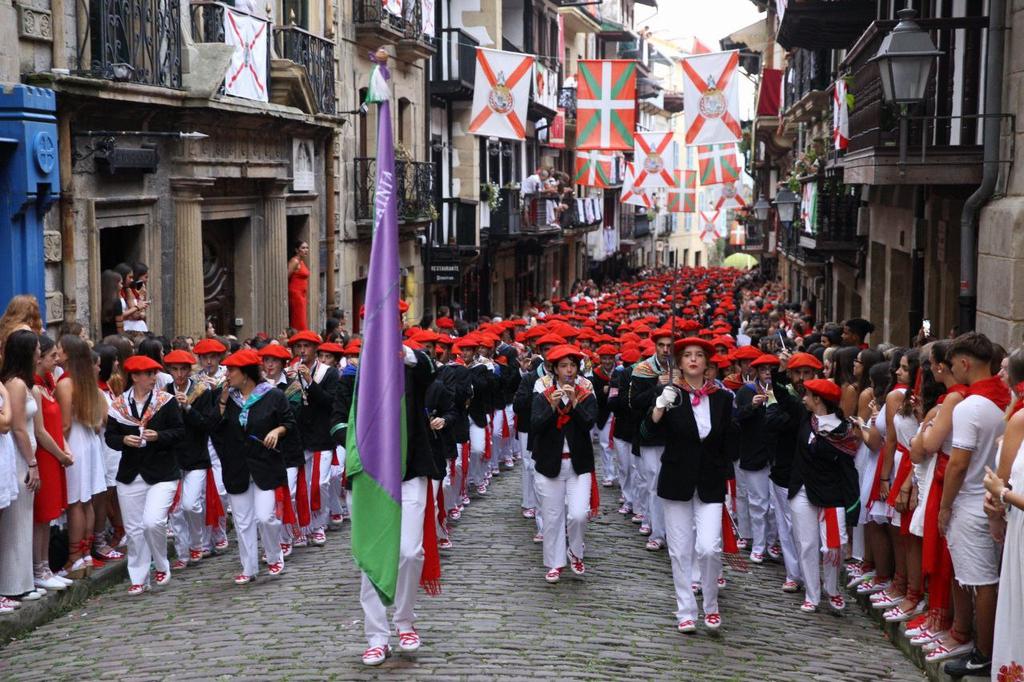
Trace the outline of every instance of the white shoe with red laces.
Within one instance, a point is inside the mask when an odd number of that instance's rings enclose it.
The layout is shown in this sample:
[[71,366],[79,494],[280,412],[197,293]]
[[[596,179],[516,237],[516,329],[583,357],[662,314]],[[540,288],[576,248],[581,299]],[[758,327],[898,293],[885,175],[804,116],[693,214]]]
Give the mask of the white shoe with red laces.
[[575,555],[571,550],[567,550],[567,556],[572,572],[578,576],[584,575],[585,571],[585,566],[583,560]]
[[913,637],[927,629],[927,625],[929,621],[929,614],[923,613],[908,621],[906,625],[903,633],[908,639]]
[[948,634],[948,631],[933,632],[926,627],[910,637],[909,641],[912,646],[922,647],[938,640]]
[[928,652],[925,657],[926,662],[931,663],[959,657],[971,653],[974,647],[973,641],[969,641],[963,644],[952,642],[948,644],[939,643]]
[[652,533],[652,528],[648,525],[642,524],[639,529],[639,534],[643,536],[650,536]]
[[149,586],[145,584],[134,584],[129,587],[128,592],[128,596],[136,596],[140,595],[149,590]]
[[743,538],[737,538],[737,546],[739,550],[746,550],[750,548],[751,542],[749,539]]
[[362,656],[362,663],[368,666],[376,666],[382,664],[390,654],[392,649],[387,645],[371,647],[365,650]]
[[271,578],[280,576],[284,571],[285,568],[283,560],[282,562],[278,562],[272,563],[268,565],[268,572]]
[[644,515],[637,513],[632,516],[631,522],[635,524],[642,524],[645,519]]
[[460,503],[463,507],[466,506],[470,505],[471,501],[468,495],[465,495],[461,497]]
[[534,543],[542,543],[544,539],[543,533],[539,532],[535,533],[532,539]]
[[313,546],[321,547],[324,546],[326,542],[326,535],[322,530],[318,530],[313,532],[310,536],[309,540]]
[[307,539],[305,535],[299,534],[294,540],[292,544],[293,548],[304,548],[308,547],[308,543]]
[[186,568],[188,564],[187,560],[180,559],[176,559],[171,565],[171,569],[174,571],[182,570]]
[[649,551],[659,551],[665,547],[664,541],[657,539],[649,539],[644,547]]
[[723,577],[719,577],[717,580],[717,584],[719,589],[723,589],[728,586],[727,585],[727,580]]
[[700,583],[694,582],[691,585],[691,590],[694,595],[698,595],[702,593],[702,587]]
[[807,600],[805,600],[800,607],[801,612],[810,613],[816,612],[818,608],[817,605]]
[[799,582],[792,580],[786,580],[782,587],[782,591],[786,593],[795,593],[799,591],[800,587]]
[[421,645],[421,640],[414,628],[411,631],[398,633],[399,643],[399,649],[406,652],[410,652],[418,650]]
[[631,506],[627,503],[623,503],[617,511],[619,514],[626,515],[631,514],[632,510]]
[[169,572],[155,571],[154,578],[156,585],[161,586],[165,585],[169,583],[171,579],[171,573]]
[[844,610],[845,606],[845,600],[842,595],[837,593],[836,595],[829,595],[829,607],[834,611],[838,612]]
[[876,576],[866,580],[857,586],[857,595],[874,594],[887,590],[892,585],[890,580],[880,581]]
[[251,583],[255,581],[255,577],[243,574],[238,574],[233,580],[236,585],[245,585]]
[[216,541],[214,546],[216,549],[221,551],[227,549],[229,545],[229,540],[225,537]]
[[782,557],[782,553],[781,546],[774,544],[769,546],[767,550],[768,557],[776,561],[780,560]]
[[711,630],[717,630],[721,625],[721,618],[719,613],[709,613],[705,614],[704,621],[705,627]]
[[449,538],[443,537],[439,539],[438,544],[439,549],[451,549],[453,546],[453,544]]
[[461,512],[458,508],[454,508],[448,512],[449,519],[453,520],[453,521],[461,519]]
[[549,583],[557,583],[560,579],[561,572],[561,568],[554,568],[549,570],[548,570],[545,576],[545,580]]
[[329,520],[330,525],[335,526],[339,526],[343,524],[344,518],[342,514],[331,514]]
[[750,552],[749,559],[751,563],[758,564],[763,564],[765,560],[765,554],[758,552]]
[[282,552],[282,556],[286,558],[292,555],[292,545],[289,543],[280,543],[280,547]]
[[687,619],[679,622],[677,626],[678,631],[685,634],[691,634],[697,632],[697,626],[694,620]]
[[203,556],[203,550],[200,548],[196,549],[189,549],[189,561],[194,562],[198,562],[202,560]]

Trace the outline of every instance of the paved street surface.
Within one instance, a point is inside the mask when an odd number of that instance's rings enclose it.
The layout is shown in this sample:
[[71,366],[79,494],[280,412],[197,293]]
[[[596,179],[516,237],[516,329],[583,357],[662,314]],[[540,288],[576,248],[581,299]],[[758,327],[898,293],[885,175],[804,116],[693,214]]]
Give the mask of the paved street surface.
[[779,588],[784,578],[778,565],[756,566],[751,574],[726,570],[729,583],[720,600],[724,624],[718,636],[677,634],[668,554],[645,552],[635,526],[613,511],[616,492],[602,489],[604,514],[588,528],[586,580],[565,578],[555,586],[544,583],[539,546],[531,544],[532,524],[519,516],[520,470],[500,475],[486,499],[474,499],[455,531],[456,549],[443,556],[444,594],[437,598],[421,597],[417,626],[425,644],[416,655],[397,654],[378,669],[366,669],[358,659],[364,647],[357,573],[349,557],[347,528],[330,534],[327,548],[298,550],[288,562],[286,574],[273,583],[264,574],[256,584],[240,588],[230,582],[239,569],[235,553],[215,558],[176,574],[170,584],[141,597],[128,597],[121,585],[0,650],[0,680],[28,680],[272,678],[305,679],[481,679],[864,680],[921,680],[923,676],[853,604],[841,619],[827,614],[804,615],[797,609],[802,595],[784,595]]

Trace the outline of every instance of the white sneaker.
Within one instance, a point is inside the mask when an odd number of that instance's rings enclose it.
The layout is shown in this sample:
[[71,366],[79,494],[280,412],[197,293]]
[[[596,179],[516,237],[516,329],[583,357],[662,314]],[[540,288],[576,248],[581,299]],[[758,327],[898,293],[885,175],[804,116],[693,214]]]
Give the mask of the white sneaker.
[[44,573],[44,576],[34,578],[34,584],[37,589],[41,588],[44,589],[56,591],[61,591],[67,588],[66,584],[51,575],[47,577]]

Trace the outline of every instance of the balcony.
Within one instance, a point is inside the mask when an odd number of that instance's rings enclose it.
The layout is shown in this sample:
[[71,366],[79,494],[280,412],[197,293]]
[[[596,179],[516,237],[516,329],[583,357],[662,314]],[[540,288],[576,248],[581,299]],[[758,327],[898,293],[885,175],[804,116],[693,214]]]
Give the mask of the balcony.
[[[434,165],[429,162],[396,160],[395,165],[397,208],[399,222],[406,225],[420,225],[431,221],[436,214],[433,207],[435,196]],[[354,159],[354,171],[355,215],[360,237],[369,236],[372,230],[376,184],[376,158],[360,157]]]
[[353,0],[355,8],[353,13],[357,43],[366,49],[375,50],[383,44],[395,44],[399,58],[410,60],[429,58],[435,54],[434,38],[424,33],[421,2],[408,2],[404,4],[403,16],[394,15],[383,8],[383,3],[379,0]]
[[438,34],[438,51],[432,59],[432,77],[429,85],[431,96],[455,100],[472,100],[475,81],[477,40],[461,29],[455,28],[444,28]]
[[461,251],[475,251],[478,247],[477,215],[478,202],[455,197],[442,199],[443,213],[444,218],[441,229],[435,231],[435,244],[453,247]]
[[776,41],[787,50],[795,48],[822,49],[843,49],[854,43],[876,16],[876,0],[789,0],[780,16]]
[[899,117],[897,108],[884,102],[877,64],[869,61],[876,53],[883,38],[896,24],[892,20],[874,21],[848,53],[839,69],[850,72],[852,80],[849,90],[856,102],[849,115],[850,142],[845,153],[836,163],[843,168],[844,181],[853,184],[978,184],[981,180],[981,132],[984,49],[983,40],[987,17],[960,17],[939,19],[920,19],[916,22],[930,34],[933,41],[942,52],[932,70],[924,104],[911,109],[908,116],[907,155],[902,159],[899,150]]
[[515,236],[523,231],[523,216],[522,199],[519,194],[519,190],[509,187],[503,187],[497,191],[501,200],[497,208],[491,210],[491,225],[487,232],[490,239]]
[[436,53],[435,38],[425,33],[422,12],[423,2],[405,2],[404,7],[404,29],[403,38],[399,40],[397,47],[399,57],[412,61],[419,59],[429,59]]
[[335,114],[337,110],[335,90],[335,46],[334,42],[313,34],[294,25],[274,29],[275,44],[278,56],[289,60],[304,67],[309,79],[319,113]]
[[[213,0],[190,0],[192,39],[197,43],[226,43],[224,11],[229,5]],[[235,7],[231,7],[232,11],[247,15],[266,24],[266,29],[261,35],[260,40],[270,40],[270,21],[264,17],[247,13]],[[271,82],[271,70],[272,52],[268,44],[266,55],[267,62],[266,69],[266,79]],[[223,92],[223,84],[220,91]],[[267,87],[271,87],[268,82]]]
[[89,29],[77,46],[78,61],[77,70],[79,74],[101,79],[178,89],[182,88],[181,41],[180,7],[178,2],[169,3],[158,0],[94,0],[89,3]]
[[565,116],[567,123],[575,122],[577,113],[577,87],[571,86],[569,87],[563,87],[559,90],[558,97],[558,107],[564,110]]
[[535,62],[534,82],[531,91],[528,113],[528,118],[533,121],[544,117],[549,123],[556,113],[560,91],[561,77],[561,67],[556,57],[541,55],[537,55]]
[[797,123],[808,119],[828,106],[827,90],[831,84],[832,77],[830,69],[830,51],[824,50],[795,49],[792,53],[784,76],[783,89],[783,111],[788,123]]
[[808,251],[814,251],[820,256],[824,257],[845,252],[855,252],[862,246],[857,231],[858,216],[861,202],[857,193],[834,177],[830,177],[819,182],[816,211],[817,221],[809,230],[806,225],[799,235],[799,246]]

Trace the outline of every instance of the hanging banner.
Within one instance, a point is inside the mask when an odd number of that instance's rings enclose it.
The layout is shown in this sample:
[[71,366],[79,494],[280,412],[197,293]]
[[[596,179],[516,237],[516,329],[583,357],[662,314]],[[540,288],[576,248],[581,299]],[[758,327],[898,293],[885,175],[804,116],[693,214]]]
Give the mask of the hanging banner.
[[556,110],[558,106],[557,76],[540,61],[536,61],[534,65],[533,94],[534,101],[548,109],[552,110]]
[[398,17],[403,17],[403,0],[381,0],[383,9],[388,12]]
[[734,144],[725,144],[721,145],[701,145],[697,147],[698,165],[700,176],[700,184],[703,186],[737,181],[739,177],[739,168],[738,147]]
[[622,190],[622,194],[620,198],[621,203],[643,206],[647,208],[653,208],[655,204],[653,193],[634,187],[635,175],[634,164],[631,162],[625,162],[624,167],[624,176]]
[[699,212],[700,220],[700,225],[701,229],[700,238],[704,243],[713,243],[718,237],[716,226],[719,214],[716,212],[710,215],[703,211]]
[[615,183],[613,169],[616,157],[612,154],[603,154],[596,150],[592,150],[588,152],[578,152],[576,156],[574,182],[576,184],[593,187],[605,188]]
[[268,103],[267,73],[268,61],[269,22],[225,7],[223,12],[224,20],[224,43],[235,47],[225,76],[224,94]]
[[716,212],[724,209],[735,208],[745,209],[748,205],[740,193],[741,185],[737,182],[731,182],[719,185],[718,198],[715,205]]
[[675,161],[672,146],[673,132],[658,132],[656,133],[636,133],[635,138],[634,162],[637,170],[635,185],[642,188],[675,187],[675,180],[673,174],[675,167]]
[[697,171],[675,170],[676,187],[668,189],[667,211],[674,213],[696,213],[696,181]]
[[849,115],[847,89],[847,82],[841,78],[835,82],[833,92],[833,137],[835,150],[839,151],[847,149],[849,139]]
[[424,34],[432,37],[435,36],[435,0],[421,0],[421,14],[422,30]]
[[557,148],[565,148],[565,134],[566,122],[564,109],[558,108],[555,116],[551,123],[549,131],[549,146]]
[[632,60],[579,60],[577,110],[577,150],[595,149],[629,151],[633,150],[636,119],[636,62]]
[[742,135],[739,120],[738,89],[738,71],[739,51],[733,51],[686,57],[680,61],[684,75],[683,82],[684,108],[687,118],[685,141],[687,145],[738,142]]
[[803,230],[814,235],[817,231],[817,182],[808,182],[803,185],[801,207],[801,219],[803,223]]
[[476,48],[477,64],[471,120],[469,131],[475,135],[516,140],[523,140],[526,136],[524,124],[533,76],[534,56],[482,48]]
[[746,231],[743,225],[736,221],[730,231],[729,244],[735,246],[745,246],[746,236]]

